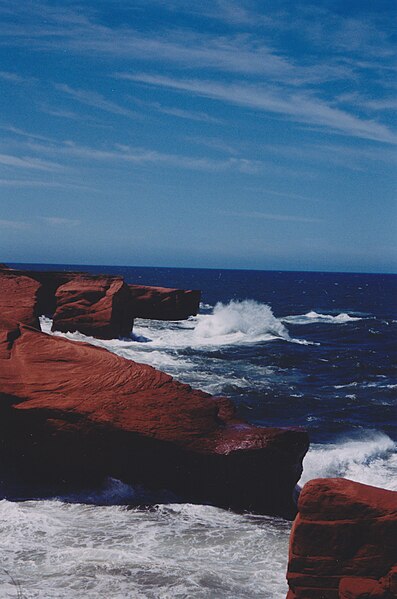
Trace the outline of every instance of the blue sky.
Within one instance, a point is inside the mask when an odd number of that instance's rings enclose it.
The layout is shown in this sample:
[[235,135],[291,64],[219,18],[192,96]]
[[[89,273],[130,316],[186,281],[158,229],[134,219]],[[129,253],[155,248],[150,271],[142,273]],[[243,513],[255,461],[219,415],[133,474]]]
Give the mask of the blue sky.
[[234,0],[188,1],[133,0],[29,1],[0,0],[0,136],[0,261],[30,262],[383,272],[397,272],[396,233],[396,63],[392,33],[396,17],[395,1],[323,0],[319,2]]

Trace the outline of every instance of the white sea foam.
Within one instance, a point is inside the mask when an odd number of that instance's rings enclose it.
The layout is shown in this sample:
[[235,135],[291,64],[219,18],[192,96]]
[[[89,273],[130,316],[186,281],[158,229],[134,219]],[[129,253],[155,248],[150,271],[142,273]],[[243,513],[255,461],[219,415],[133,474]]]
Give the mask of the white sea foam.
[[128,509],[117,506],[100,507],[49,501],[15,503],[0,501],[0,511],[2,570],[0,574],[0,597],[17,597],[17,589],[5,570],[19,583],[24,596],[34,599],[62,599],[110,597],[114,599],[179,599],[190,597],[201,599],[282,599],[286,593],[285,572],[287,563],[290,523],[280,519],[240,515],[212,507],[187,504],[158,505],[154,510]]
[[312,445],[303,462],[303,474],[299,484],[301,485],[314,478],[322,478],[341,477],[370,485],[393,490],[397,490],[397,445],[384,433],[377,431],[363,431],[359,438],[344,439],[337,443],[322,445]]
[[362,318],[356,316],[352,316],[346,313],[341,313],[337,315],[324,314],[318,313],[314,311],[311,311],[303,315],[293,315],[282,318],[282,321],[286,323],[302,325],[313,324],[327,323],[336,324],[345,324],[351,322],[362,320]]
[[[185,321],[176,322],[172,323],[137,319],[135,323],[132,338],[125,341],[131,350],[134,342],[138,348],[146,345],[146,349],[177,349],[190,347],[195,348],[234,345],[251,344],[270,341],[277,339],[300,344],[309,344],[304,340],[291,338],[286,327],[281,320],[275,317],[270,306],[251,300],[232,301],[227,304],[217,303],[211,314],[200,314]],[[102,343],[77,333],[65,335],[74,340],[86,341],[111,348],[113,341]],[[41,326],[43,331],[50,332],[51,326],[51,320],[45,317],[41,317]],[[118,346],[120,340],[115,340],[113,347]]]

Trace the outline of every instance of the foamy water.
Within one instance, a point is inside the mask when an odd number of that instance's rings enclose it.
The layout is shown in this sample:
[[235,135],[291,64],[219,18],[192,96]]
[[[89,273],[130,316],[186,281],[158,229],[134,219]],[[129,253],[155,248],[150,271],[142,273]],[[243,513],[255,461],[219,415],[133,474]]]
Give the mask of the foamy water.
[[[105,507],[61,503],[56,501],[13,503],[1,500],[0,509],[2,567],[10,573],[28,599],[70,599],[80,597],[91,599],[171,599],[194,597],[199,599],[284,598],[287,590],[284,575],[286,569],[290,523],[279,519],[236,514],[211,507],[186,504],[178,505],[158,505],[150,511],[115,506]],[[4,571],[0,578],[0,597],[18,597],[15,585]]]

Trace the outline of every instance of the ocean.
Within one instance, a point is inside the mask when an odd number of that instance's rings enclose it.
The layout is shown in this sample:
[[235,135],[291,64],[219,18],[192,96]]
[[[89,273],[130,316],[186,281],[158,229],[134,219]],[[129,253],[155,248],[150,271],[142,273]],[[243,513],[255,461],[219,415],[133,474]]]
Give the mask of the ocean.
[[[341,477],[397,491],[396,367],[395,362],[397,275],[220,270],[68,265],[15,265],[17,268],[72,270],[123,275],[125,282],[203,290],[200,315],[178,322],[136,320],[131,338],[106,341],[93,339],[77,333],[63,335],[73,340],[94,343],[128,359],[150,364],[199,389],[232,398],[242,419],[264,426],[298,426],[308,430],[311,441],[300,485],[315,477]],[[1,557],[0,596],[45,599],[136,599],[284,599],[287,591],[285,579],[291,523],[280,518],[235,513],[209,506],[162,502],[162,497],[150,498],[145,489],[131,487],[111,479],[99,494],[88,490],[84,494],[20,502],[0,501]],[[52,321],[44,315],[41,319],[42,329],[49,333]]]

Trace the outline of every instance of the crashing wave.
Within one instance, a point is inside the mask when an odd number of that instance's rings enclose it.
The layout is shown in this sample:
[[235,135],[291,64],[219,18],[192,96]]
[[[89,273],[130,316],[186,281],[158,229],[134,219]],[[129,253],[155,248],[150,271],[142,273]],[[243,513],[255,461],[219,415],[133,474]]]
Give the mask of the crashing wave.
[[281,319],[282,321],[290,324],[299,324],[303,325],[310,324],[328,323],[335,324],[345,324],[351,322],[362,320],[362,318],[350,315],[346,313],[341,313],[335,316],[327,314],[318,313],[314,311],[311,311],[303,315],[297,315],[287,316]]
[[303,463],[303,474],[299,484],[301,485],[314,478],[329,478],[340,477],[379,487],[397,490],[397,447],[395,442],[384,433],[376,431],[363,431],[360,438],[352,438],[343,440],[338,443],[323,445],[313,445],[306,456]]

